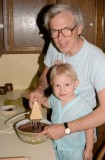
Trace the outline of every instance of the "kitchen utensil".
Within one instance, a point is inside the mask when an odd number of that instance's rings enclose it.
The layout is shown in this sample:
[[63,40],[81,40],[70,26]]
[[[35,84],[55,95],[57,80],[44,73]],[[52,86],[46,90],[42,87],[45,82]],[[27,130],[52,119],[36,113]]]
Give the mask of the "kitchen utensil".
[[32,126],[33,130],[37,129],[39,127],[40,121],[41,119],[42,121],[43,117],[41,111],[41,106],[35,101],[33,105],[31,115],[30,114],[30,119],[32,122]]

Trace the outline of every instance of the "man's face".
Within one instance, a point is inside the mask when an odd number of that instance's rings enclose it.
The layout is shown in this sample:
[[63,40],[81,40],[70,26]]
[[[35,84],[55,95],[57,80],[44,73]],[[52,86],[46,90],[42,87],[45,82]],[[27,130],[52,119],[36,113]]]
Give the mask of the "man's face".
[[73,32],[72,30],[72,34],[71,36],[67,36],[67,37],[62,34],[61,31],[58,33],[58,37],[54,38],[53,37],[53,41],[58,49],[62,52],[64,53],[71,54],[75,48],[76,46],[77,41],[78,43],[79,34],[80,34],[82,30],[80,30],[80,29],[77,25],[76,27],[76,22],[73,16],[70,12],[66,11],[63,11],[57,15],[50,20],[50,29],[55,31],[57,30],[61,30],[65,28],[69,28],[72,29],[74,28]]

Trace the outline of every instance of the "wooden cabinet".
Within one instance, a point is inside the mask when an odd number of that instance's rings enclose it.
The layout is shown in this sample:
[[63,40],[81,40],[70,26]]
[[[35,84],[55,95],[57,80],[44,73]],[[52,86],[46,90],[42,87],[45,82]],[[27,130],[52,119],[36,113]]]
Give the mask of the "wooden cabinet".
[[[81,10],[82,11],[85,23],[85,25],[82,35],[83,36],[89,41],[94,44],[96,43],[96,33],[97,35],[96,31],[97,17],[96,11],[97,12],[96,4],[96,0],[77,0],[79,1],[75,0],[66,0],[67,4],[68,3],[72,2],[74,5],[74,6],[78,6]],[[61,0],[62,3],[65,3],[65,0]]]
[[3,1],[1,0],[0,3],[0,51],[1,53],[4,47],[4,43],[3,32],[4,31],[3,24]]
[[101,48],[102,48],[102,49],[105,53],[105,1],[103,0],[96,0],[97,4],[96,2],[97,7],[96,5],[97,9],[97,25],[96,32],[97,30],[96,44],[98,46]]
[[[4,29],[5,35],[4,37],[5,41],[5,49],[6,51],[10,51],[13,53],[17,53],[22,51],[24,53],[23,51],[28,51],[36,53],[42,52],[44,46],[47,40],[48,43],[49,39],[48,36],[43,27],[43,17],[44,13],[48,7],[49,5],[57,3],[67,3],[71,2],[75,5],[80,7],[82,10],[85,21],[85,27],[82,34],[87,40],[94,44],[95,44],[100,47],[104,50],[105,48],[105,23],[104,19],[105,15],[105,4],[104,0],[83,0],[85,1],[79,0],[50,0],[17,0],[3,0],[5,13],[5,31]],[[0,33],[1,31],[3,36],[3,30],[0,29]],[[44,37],[41,37],[44,32],[45,32]],[[0,16],[2,12],[0,10]],[[1,0],[0,3],[2,2]]]
[[103,0],[103,6],[102,10],[103,8],[102,13],[102,38],[103,46],[102,47],[105,53],[105,1]]
[[[83,36],[90,42],[98,46],[103,49],[104,53],[105,51],[105,1],[103,0],[83,0],[85,1],[81,0],[66,0],[67,3],[71,2],[75,5],[80,7],[82,11],[84,17],[85,23],[85,27],[83,31],[82,36]],[[62,3],[65,3],[65,0],[61,0]]]
[[44,12],[48,9],[49,5],[56,3],[56,0],[15,0],[3,0],[7,2],[6,3],[5,11],[7,11],[7,13],[6,13],[8,17],[7,38],[4,40],[7,41],[6,51],[12,51],[17,53],[21,51],[34,51],[34,53],[38,53],[41,52],[45,43],[45,37],[43,37],[42,38],[44,29],[43,24],[43,18]]

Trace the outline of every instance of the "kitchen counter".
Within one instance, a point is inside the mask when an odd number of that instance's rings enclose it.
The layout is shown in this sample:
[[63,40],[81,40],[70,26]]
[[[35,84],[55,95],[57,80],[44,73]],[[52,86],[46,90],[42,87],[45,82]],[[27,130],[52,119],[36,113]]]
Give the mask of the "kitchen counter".
[[[33,145],[22,142],[17,135],[14,130],[12,126],[10,124],[9,126],[5,125],[5,121],[17,114],[24,112],[24,109],[20,108],[22,109],[19,108],[17,112],[18,113],[14,112],[11,114],[5,114],[0,111],[0,158],[5,157],[15,157],[26,156],[30,157],[30,160],[55,160],[55,156],[53,148],[52,141],[49,139],[48,139],[44,142],[39,144]],[[1,108],[4,104],[4,100],[6,99],[10,99],[14,100],[20,97],[24,96],[26,97],[28,95],[28,91],[18,90],[14,90],[16,91],[9,92],[8,91],[6,95],[0,95],[0,106]],[[11,121],[11,123],[14,123],[17,119],[13,120],[15,121]],[[22,118],[23,119],[26,117],[22,116],[20,119]],[[44,110],[43,112],[45,112]]]

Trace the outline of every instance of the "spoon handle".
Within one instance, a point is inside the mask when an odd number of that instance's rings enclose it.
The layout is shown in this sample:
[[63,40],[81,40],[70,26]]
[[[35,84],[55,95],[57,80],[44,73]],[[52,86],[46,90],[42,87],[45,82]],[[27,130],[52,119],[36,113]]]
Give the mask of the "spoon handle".
[[9,125],[9,122],[17,118],[22,116],[23,115],[31,113],[29,112],[26,112],[19,114],[5,121],[6,122],[4,123]]

